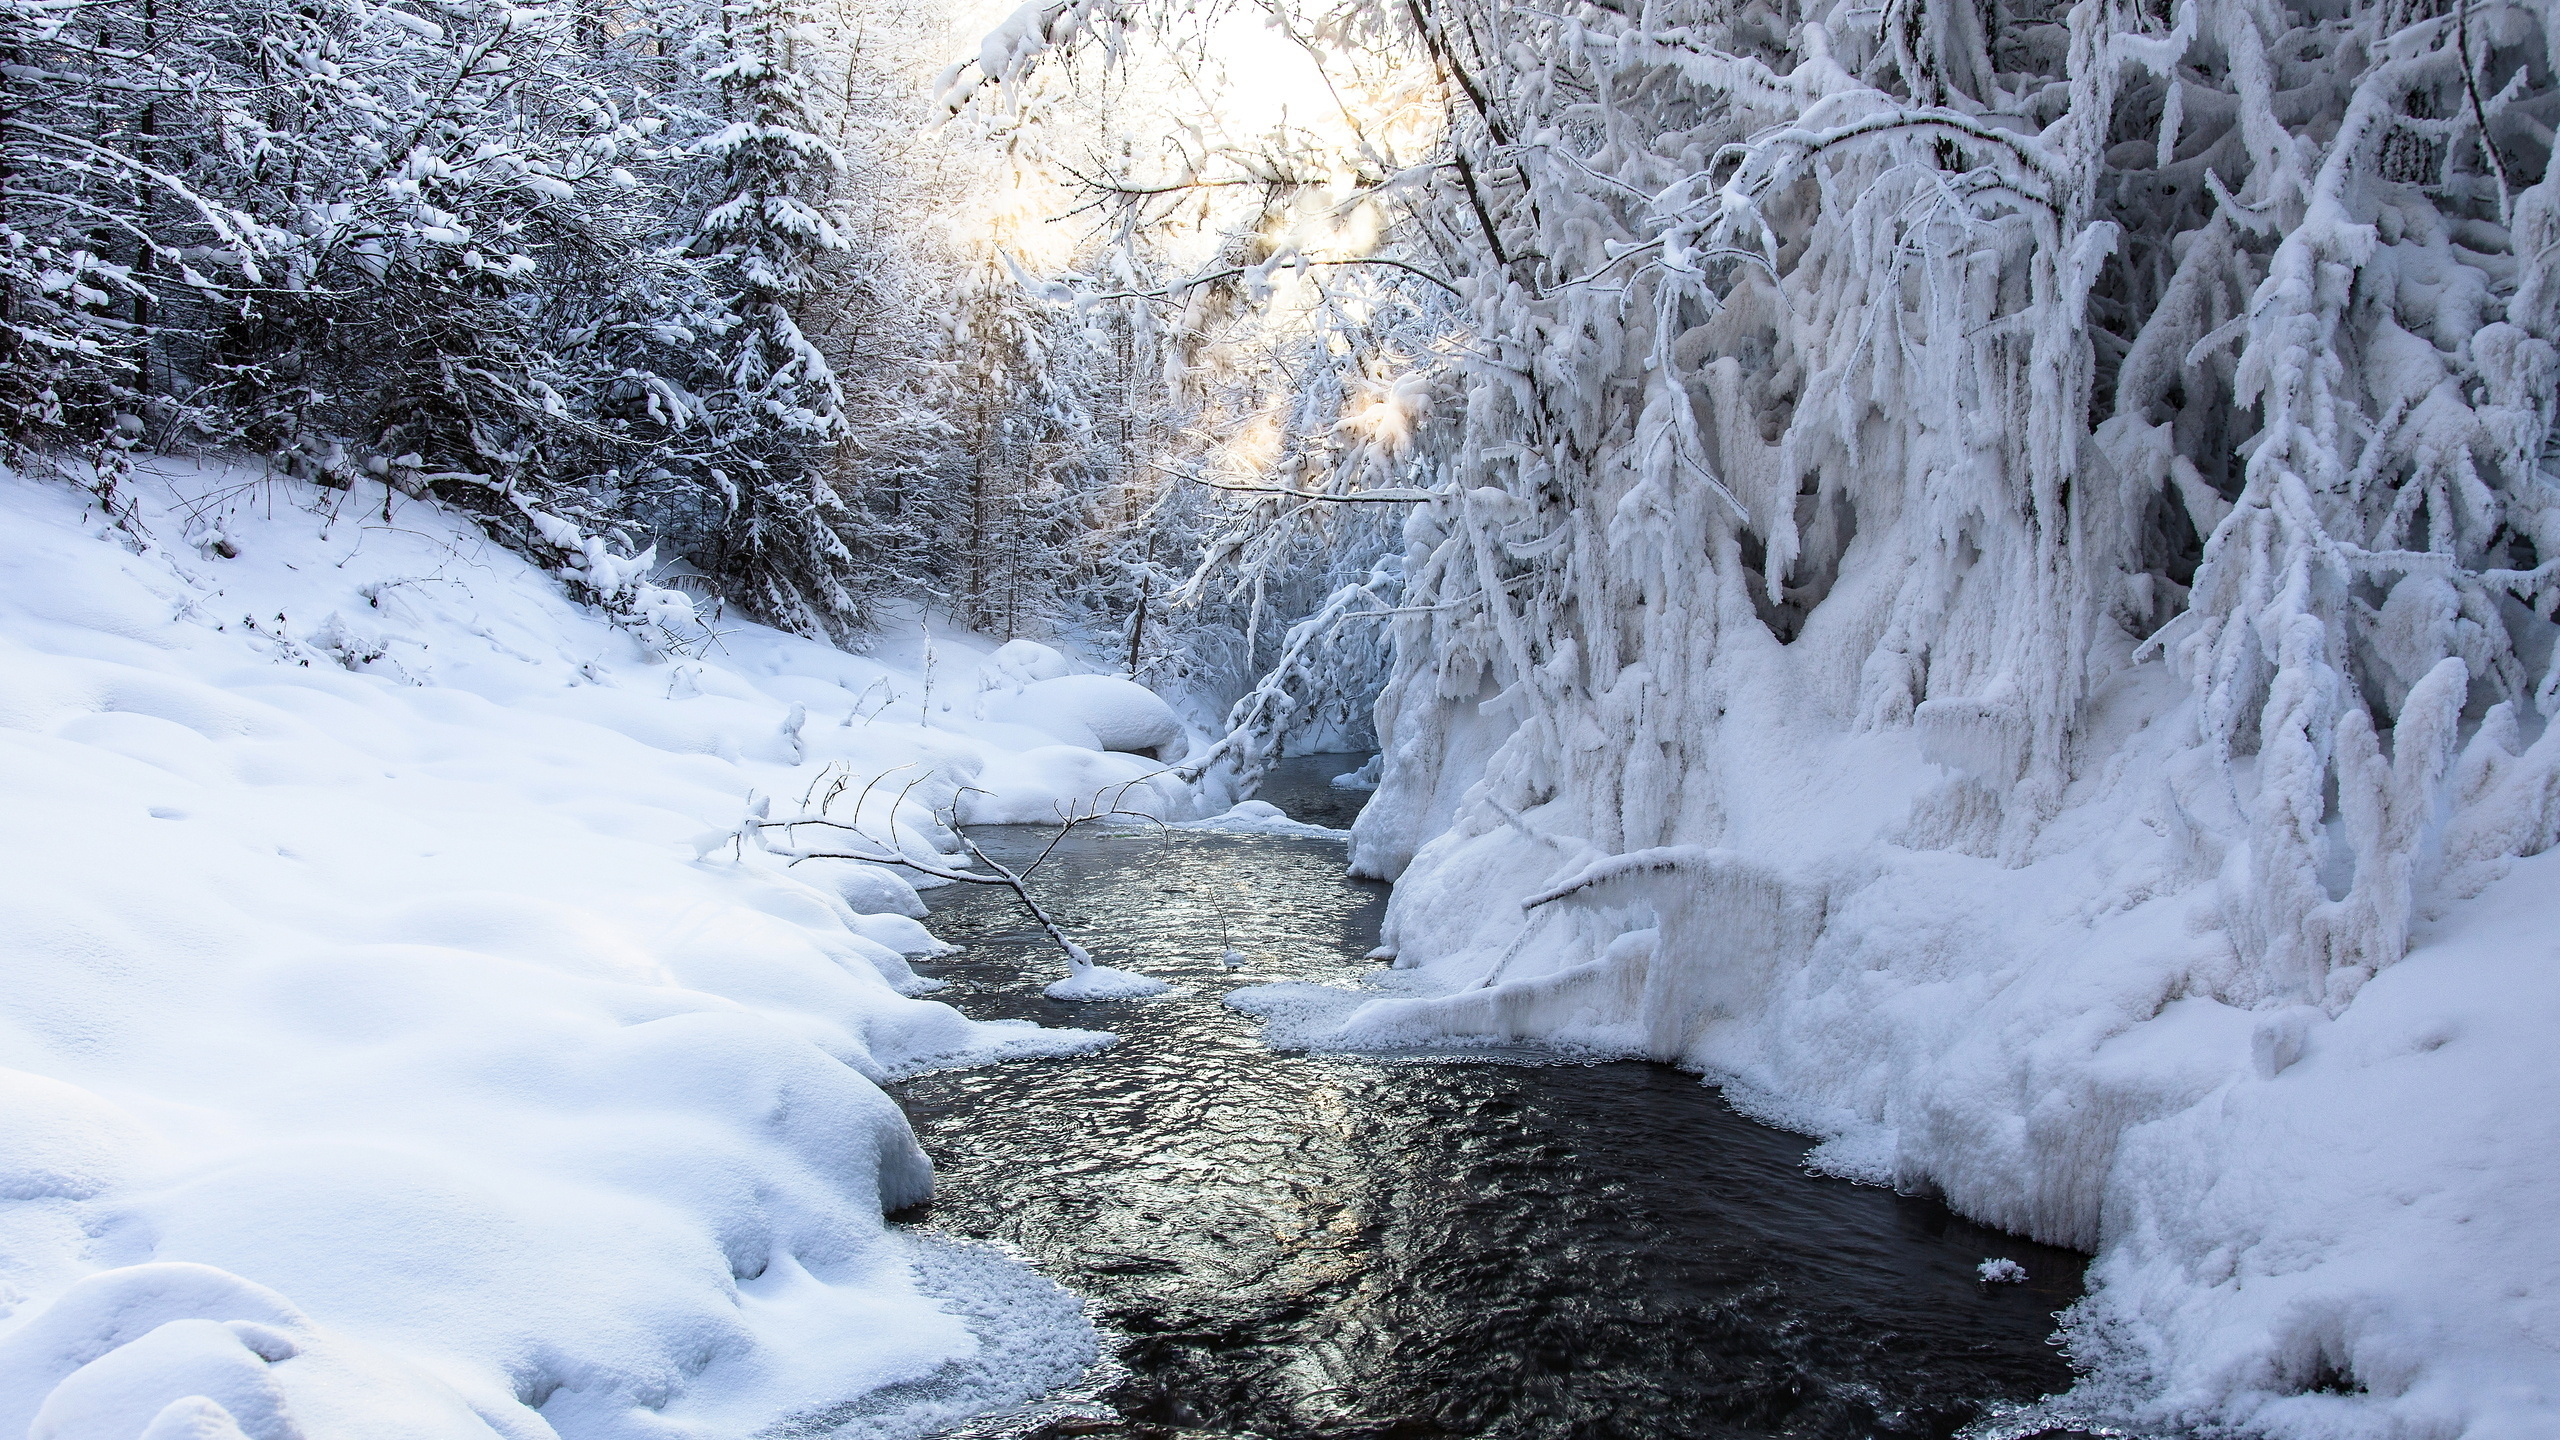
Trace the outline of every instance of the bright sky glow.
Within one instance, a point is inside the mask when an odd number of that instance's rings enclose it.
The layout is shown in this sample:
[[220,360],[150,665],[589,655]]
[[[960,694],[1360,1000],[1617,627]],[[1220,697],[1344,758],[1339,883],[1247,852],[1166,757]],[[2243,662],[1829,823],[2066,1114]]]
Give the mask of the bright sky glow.
[[[1373,207],[1345,208],[1360,174],[1408,161],[1436,140],[1438,110],[1417,102],[1405,76],[1386,84],[1340,55],[1323,64],[1254,5],[1235,6],[1177,48],[1137,49],[1106,79],[1088,62],[1072,84],[1054,67],[1044,67],[1027,94],[1012,97],[1027,121],[1011,172],[986,196],[984,228],[989,242],[1036,269],[1067,269],[1090,232],[1089,219],[1061,218],[1089,199],[1062,168],[1142,187],[1225,180],[1279,168],[1294,177],[1324,181],[1322,190],[1303,194],[1267,229],[1274,247],[1323,258],[1366,253],[1380,232]],[[1188,204],[1167,199],[1154,209],[1159,241],[1177,264],[1205,258],[1234,206],[1264,204],[1265,191],[1249,186],[1202,189]],[[982,38],[1017,12],[1000,0],[965,8],[952,34],[955,57],[975,57]],[[1197,257],[1186,254],[1193,235],[1202,247]]]

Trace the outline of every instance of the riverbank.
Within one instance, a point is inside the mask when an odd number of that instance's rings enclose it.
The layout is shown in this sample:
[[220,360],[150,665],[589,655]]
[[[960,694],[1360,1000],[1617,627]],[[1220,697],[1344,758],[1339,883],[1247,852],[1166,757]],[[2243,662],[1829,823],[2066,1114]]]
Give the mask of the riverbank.
[[1157,765],[979,714],[995,644],[927,629],[860,657],[662,596],[648,630],[612,621],[456,515],[405,497],[177,466],[144,474],[137,530],[106,525],[78,489],[0,475],[0,977],[0,1435],[507,1440],[727,1440],[883,1393],[850,1434],[911,1437],[1072,1377],[1093,1347],[1075,1302],[1010,1263],[919,1243],[880,1218],[931,1193],[931,1169],[880,1084],[924,1068],[1093,1050],[1109,1034],[980,1022],[934,999],[907,959],[934,949],[902,872],[839,861],[790,867],[740,827],[761,806],[778,817],[833,775],[902,777],[863,813],[866,842],[929,855],[950,839],[930,812],[966,780],[1032,812]]

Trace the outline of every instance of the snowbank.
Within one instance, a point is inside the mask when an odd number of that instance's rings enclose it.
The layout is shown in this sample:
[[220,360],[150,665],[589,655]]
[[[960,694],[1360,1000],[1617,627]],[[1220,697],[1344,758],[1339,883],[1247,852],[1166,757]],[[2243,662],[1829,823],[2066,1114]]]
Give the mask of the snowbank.
[[[822,1411],[865,1434],[910,1434],[1067,1379],[1093,1352],[1075,1303],[1015,1268],[885,1229],[880,1215],[930,1194],[931,1169],[878,1082],[922,1068],[1091,1049],[1109,1035],[973,1022],[922,993],[904,957],[938,949],[900,872],[836,861],[791,868],[753,845],[724,844],[757,793],[792,800],[823,774],[923,776],[904,804],[865,806],[865,831],[916,854],[948,840],[931,811],[969,783],[1025,810],[1076,800],[1090,769],[1017,753],[950,708],[950,670],[987,647],[927,633],[945,679],[939,708],[922,667],[854,656],[732,620],[668,656],[566,600],[558,584],[428,505],[175,470],[146,511],[158,545],[137,551],[65,489],[0,475],[0,782],[10,826],[0,895],[0,1435],[55,1437],[730,1437]],[[187,547],[216,518],[237,559]],[[869,1392],[910,1398],[864,1412]]]
[[2193,1421],[2249,1423],[2283,1434],[2528,1436],[2560,1431],[2560,1067],[2552,1058],[2560,1024],[2559,852],[2535,856],[2420,935],[2411,955],[2376,978],[2334,1021],[2300,1011],[2255,1018],[2224,1030],[2226,1079],[2198,1101],[2127,1131],[2107,1187],[2108,1241],[2094,1272],[2100,1296],[2081,1325],[2095,1355],[2148,1361],[2163,1395],[2143,1408]]
[[1118,677],[1098,675],[1065,675],[1028,682],[990,708],[990,717],[1036,727],[1069,726],[1077,733],[1093,735],[1098,748],[1170,761],[1180,760],[1186,747],[1183,725],[1170,707],[1146,687]]

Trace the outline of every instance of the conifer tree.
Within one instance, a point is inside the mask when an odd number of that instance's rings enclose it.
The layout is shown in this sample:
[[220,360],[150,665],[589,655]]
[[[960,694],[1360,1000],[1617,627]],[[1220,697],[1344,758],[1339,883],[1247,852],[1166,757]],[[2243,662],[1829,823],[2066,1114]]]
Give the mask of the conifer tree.
[[732,515],[721,535],[716,564],[742,586],[745,598],[774,622],[815,636],[843,633],[860,619],[853,554],[845,539],[855,517],[836,487],[836,458],[846,437],[843,388],[827,357],[800,324],[821,258],[848,246],[831,192],[844,156],[824,133],[823,100],[798,65],[820,34],[787,0],[729,0],[710,15],[695,41],[706,83],[716,88],[720,123],[696,148],[717,169],[716,199],[701,216],[693,248],[714,259],[714,281],[728,316],[709,399],[725,462],[711,472]]

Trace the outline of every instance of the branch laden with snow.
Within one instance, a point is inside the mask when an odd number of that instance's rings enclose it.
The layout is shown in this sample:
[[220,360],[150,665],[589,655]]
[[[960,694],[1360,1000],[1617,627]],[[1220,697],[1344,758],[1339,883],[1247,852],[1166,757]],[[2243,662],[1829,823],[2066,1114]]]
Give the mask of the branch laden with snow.
[[1859,729],[1911,728],[1953,775],[1914,807],[1904,840],[2027,863],[2090,752],[2087,703],[2148,636],[2196,689],[2198,735],[2242,828],[2204,843],[2248,851],[2230,923],[2252,962],[2233,996],[2338,1002],[2400,952],[2460,741],[2488,708],[2550,709],[2555,487],[2549,470],[2560,192],[2542,178],[2554,102],[2547,16],[2526,6],[2365,7],[2344,15],[2182,2],[2172,14],[2095,1],[2047,11],[1917,3],[1820,17],[1692,4],[1552,16],[1504,8],[1417,7],[1411,18],[1465,100],[1450,153],[1472,175],[1411,216],[1412,231],[1462,253],[1472,313],[1451,470],[1474,478],[1412,522],[1398,673],[1381,708],[1392,758],[1359,863],[1393,875],[1424,840],[1394,817],[1437,788],[1450,725],[1498,688],[1509,738],[1485,772],[1491,800],[1561,808],[1551,822],[1609,851],[1718,839],[1719,694],[1771,640],[1789,648],[1815,707]]

